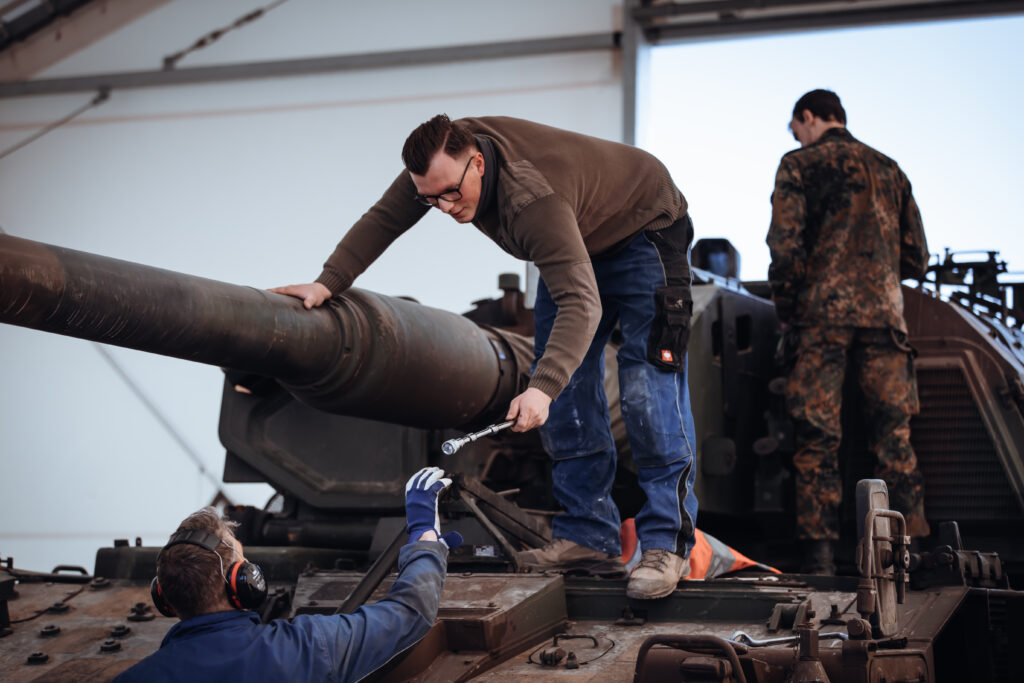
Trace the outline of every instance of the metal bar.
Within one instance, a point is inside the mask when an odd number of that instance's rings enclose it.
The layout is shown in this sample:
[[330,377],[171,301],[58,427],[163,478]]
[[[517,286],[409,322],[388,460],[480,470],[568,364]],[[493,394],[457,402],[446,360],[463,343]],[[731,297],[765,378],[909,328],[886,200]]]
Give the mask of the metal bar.
[[460,487],[468,491],[481,502],[494,509],[500,516],[490,516],[493,521],[507,532],[513,534],[530,545],[538,547],[550,542],[551,538],[549,533],[537,522],[517,506],[501,497],[475,479],[461,476],[458,480]]
[[[103,0],[103,2],[89,2],[66,16],[55,18],[25,34],[12,39],[11,24],[0,24],[0,82],[13,81],[23,81],[42,73],[45,69],[170,1],[166,0]],[[9,16],[1,10],[2,16]]]
[[345,600],[336,610],[334,614],[350,614],[363,605],[370,596],[388,574],[397,561],[402,547],[406,544],[406,531],[403,526],[398,532],[392,541],[371,566],[362,579]]
[[18,82],[0,82],[0,98],[93,91],[101,87],[116,89],[171,86],[244,79],[271,78],[383,68],[389,68],[479,60],[610,49],[617,48],[619,35],[615,31],[529,40],[488,43],[286,60],[268,61],[168,70],[124,72]]
[[[5,571],[22,583],[51,583],[88,584],[95,578],[88,574],[84,568],[75,566],[60,565],[51,572],[42,572],[9,568]],[[62,573],[71,571],[76,573]]]
[[621,42],[622,54],[622,96],[623,100],[622,119],[622,143],[630,145],[637,145],[640,96],[642,80],[647,75],[640,65],[645,61],[646,51],[649,47],[641,26],[635,18],[635,12],[642,4],[642,0],[626,0],[623,7],[623,29]]
[[[733,633],[727,640],[730,642],[749,647],[767,647],[786,644],[795,644],[799,642],[801,636],[797,635],[778,637],[759,640],[752,637],[744,631],[740,630]],[[849,640],[848,634],[840,632],[818,633],[819,640],[827,640],[831,639],[840,640]]]
[[32,0],[12,0],[7,3],[1,6],[0,7],[0,20],[2,20],[2,17],[18,7]]
[[[820,6],[814,13],[823,15],[834,13],[831,8],[839,4],[834,0],[706,0],[702,2],[678,2],[638,7],[632,11],[632,15],[638,22],[649,25],[651,20],[704,14],[741,12],[750,10],[759,12],[784,11],[813,6]],[[1018,4],[1018,0],[986,0],[982,2],[975,0],[936,0],[927,3],[893,0],[887,3],[877,2],[874,11],[887,12],[896,12],[924,6],[930,8],[943,5],[949,6],[974,7],[981,5],[1009,5]]]
[[732,677],[739,683],[746,683],[745,675],[739,661],[735,645],[729,641],[714,635],[694,634],[696,635],[655,635],[648,638],[642,643],[636,657],[636,669],[639,679],[647,653],[654,645],[662,645],[677,649],[720,655],[728,659],[732,668]]
[[768,34],[794,31],[846,28],[865,26],[981,17],[1024,13],[1024,0],[991,0],[986,2],[933,3],[895,8],[880,8],[841,10],[829,12],[810,12],[749,18],[732,17],[728,19],[649,26],[644,32],[651,44],[661,45],[693,39],[700,39],[749,34]]
[[29,9],[14,19],[5,23],[6,35],[0,39],[0,50],[4,49],[14,42],[25,38],[54,21],[60,15],[69,15],[88,3],[91,0],[49,0]]
[[516,556],[516,552],[507,539],[489,518],[484,514],[476,503],[474,497],[463,488],[459,488],[459,495],[461,499],[486,529],[495,539],[502,548],[512,565],[515,571],[519,572],[519,566]]
[[654,19],[714,13],[728,13],[746,10],[786,9],[811,5],[834,5],[836,0],[706,0],[702,2],[675,2],[653,5],[647,5],[634,10],[632,14],[638,22],[647,23]]

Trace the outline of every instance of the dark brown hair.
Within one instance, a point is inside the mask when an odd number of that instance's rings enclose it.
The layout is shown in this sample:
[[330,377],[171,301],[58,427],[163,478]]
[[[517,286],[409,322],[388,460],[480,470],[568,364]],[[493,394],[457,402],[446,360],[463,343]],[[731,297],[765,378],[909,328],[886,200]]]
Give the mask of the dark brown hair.
[[846,113],[837,94],[831,91],[822,89],[817,89],[804,94],[794,105],[793,118],[799,118],[804,110],[809,110],[812,114],[825,121],[836,121],[844,125],[846,124]]
[[402,158],[407,170],[416,175],[426,175],[430,162],[437,152],[442,151],[453,158],[466,149],[475,144],[473,136],[462,124],[452,122],[446,114],[439,114],[417,127],[408,137],[403,147]]
[[222,517],[216,509],[208,506],[192,514],[181,523],[176,532],[199,529],[216,535],[222,540],[216,555],[202,547],[182,543],[163,550],[158,557],[157,574],[160,586],[165,598],[180,619],[186,619],[209,611],[225,593],[225,575],[232,563],[243,559],[235,556],[233,527],[238,525]]

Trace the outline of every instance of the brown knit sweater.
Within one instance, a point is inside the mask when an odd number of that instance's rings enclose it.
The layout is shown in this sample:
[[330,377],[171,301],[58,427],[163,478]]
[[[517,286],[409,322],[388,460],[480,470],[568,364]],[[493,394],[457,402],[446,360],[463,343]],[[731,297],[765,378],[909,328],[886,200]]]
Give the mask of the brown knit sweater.
[[[686,215],[686,202],[662,163],[641,149],[506,116],[460,119],[473,134],[487,138],[494,144],[498,177],[496,195],[489,207],[480,206],[472,223],[512,256],[535,263],[559,310],[546,349],[529,384],[556,399],[584,357],[601,316],[601,306],[590,257],[609,251],[642,230],[660,230]],[[318,280],[334,294],[344,291],[385,249],[428,211],[414,199],[416,189],[408,173],[403,171],[374,206],[349,230],[326,263]],[[485,175],[496,171],[485,167]]]

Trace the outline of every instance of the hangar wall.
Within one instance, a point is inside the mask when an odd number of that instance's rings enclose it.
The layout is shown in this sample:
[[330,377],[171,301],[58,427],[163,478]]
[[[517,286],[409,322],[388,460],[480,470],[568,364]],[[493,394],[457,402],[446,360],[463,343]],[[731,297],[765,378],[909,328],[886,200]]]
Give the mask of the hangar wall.
[[[321,75],[115,91],[107,102],[0,161],[0,227],[16,236],[259,288],[312,280],[344,231],[379,195],[401,168],[399,150],[409,130],[441,110],[452,116],[499,114],[517,116],[616,140],[622,130],[622,77],[617,52],[597,51],[379,69]],[[186,445],[176,440],[91,343],[0,325],[0,447],[2,451],[0,556],[14,556],[17,566],[42,570],[67,561],[92,569],[94,549],[116,537],[142,537],[145,544],[161,544],[180,519],[212,498],[215,488],[188,457],[186,448],[196,452],[214,480],[220,477],[224,454],[216,435],[221,374],[218,369],[111,347],[108,352]],[[379,3],[291,0],[252,24],[181,60],[182,67],[532,39],[618,30],[622,6],[605,0],[490,2],[401,0]],[[410,295],[429,305],[461,312],[476,298],[495,295],[497,273],[525,270],[472,228],[433,214],[406,235],[359,280],[358,286],[394,295]],[[253,0],[174,0],[40,74],[40,78],[158,69],[166,56],[261,5]],[[89,101],[92,95],[51,95],[0,100],[0,151]],[[261,506],[272,492],[264,485],[232,485],[226,491],[237,501]],[[339,457],[367,457],[347,450],[339,443]]]

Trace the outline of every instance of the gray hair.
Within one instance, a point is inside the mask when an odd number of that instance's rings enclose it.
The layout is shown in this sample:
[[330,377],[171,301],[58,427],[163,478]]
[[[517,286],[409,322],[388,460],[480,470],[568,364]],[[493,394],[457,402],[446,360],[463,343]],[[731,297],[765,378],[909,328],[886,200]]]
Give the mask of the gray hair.
[[220,603],[225,591],[225,571],[234,563],[242,560],[236,551],[234,530],[239,524],[223,517],[215,507],[207,506],[190,515],[182,521],[175,533],[197,529],[214,534],[222,540],[214,555],[205,548],[189,544],[178,544],[162,550],[157,561],[157,575],[164,597],[180,618],[185,619],[211,611]]

